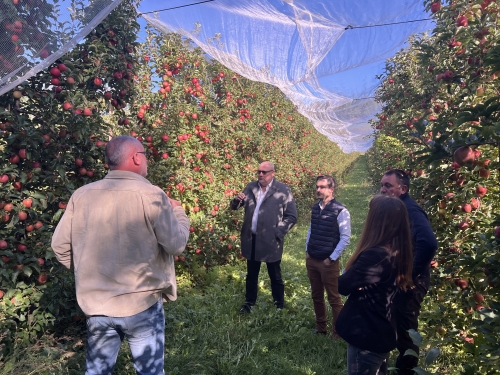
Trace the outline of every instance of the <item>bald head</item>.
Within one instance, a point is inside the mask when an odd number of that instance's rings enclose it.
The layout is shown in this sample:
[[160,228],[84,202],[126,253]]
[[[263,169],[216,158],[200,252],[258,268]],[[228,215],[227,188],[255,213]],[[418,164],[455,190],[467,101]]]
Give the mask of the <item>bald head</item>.
[[259,165],[258,174],[258,180],[261,186],[265,187],[271,183],[273,179],[275,174],[274,170],[275,168],[274,164],[268,161],[264,161]]
[[107,143],[105,153],[106,157],[106,161],[111,171],[112,170],[123,170],[137,173],[145,177],[147,173],[147,160],[144,151],[143,145],[136,138],[129,136],[118,136],[113,138]]

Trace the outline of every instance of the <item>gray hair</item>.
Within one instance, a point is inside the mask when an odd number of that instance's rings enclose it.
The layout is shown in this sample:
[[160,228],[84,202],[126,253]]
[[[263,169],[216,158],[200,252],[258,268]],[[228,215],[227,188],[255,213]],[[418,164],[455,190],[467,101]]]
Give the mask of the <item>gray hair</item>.
[[133,137],[129,136],[118,136],[111,139],[107,144],[105,150],[106,162],[111,170],[116,168],[123,164],[129,155],[133,145],[140,146],[141,144],[138,140]]

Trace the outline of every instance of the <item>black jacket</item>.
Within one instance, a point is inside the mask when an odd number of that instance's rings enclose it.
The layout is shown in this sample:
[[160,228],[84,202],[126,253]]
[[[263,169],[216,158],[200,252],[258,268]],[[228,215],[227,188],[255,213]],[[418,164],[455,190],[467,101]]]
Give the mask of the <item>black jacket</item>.
[[[284,237],[297,221],[297,215],[296,206],[290,188],[286,185],[277,181],[274,179],[260,207],[257,226],[257,232],[255,238],[255,260],[262,262],[274,262],[281,260],[283,251]],[[243,191],[247,198],[241,203],[237,198],[232,199],[230,205],[231,209],[235,210],[244,206],[244,219],[241,231],[241,247],[242,255],[247,259],[251,259],[252,245],[252,232],[251,228],[253,215],[257,204],[257,198],[260,187],[257,180],[248,184]]]
[[404,203],[407,209],[409,217],[412,238],[414,259],[413,260],[413,279],[415,279],[419,276],[428,277],[430,276],[430,264],[437,250],[437,241],[427,216],[423,209],[406,193],[400,196],[400,198]]
[[371,248],[362,252],[351,268],[338,278],[338,289],[341,294],[349,296],[336,322],[336,332],[348,343],[360,349],[381,353],[387,353],[396,347],[396,324],[392,300],[397,289],[396,284],[396,277],[397,273],[393,258],[387,250],[380,248]]

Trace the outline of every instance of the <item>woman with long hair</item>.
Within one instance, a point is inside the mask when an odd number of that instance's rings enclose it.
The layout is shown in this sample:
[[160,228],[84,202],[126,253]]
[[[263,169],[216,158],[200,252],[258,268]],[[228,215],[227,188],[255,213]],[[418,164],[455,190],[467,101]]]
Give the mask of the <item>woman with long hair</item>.
[[396,324],[393,312],[392,300],[398,288],[405,290],[412,287],[412,246],[408,215],[405,205],[399,198],[379,195],[373,198],[370,202],[368,214],[361,237],[353,254],[346,264],[344,274],[339,277],[338,286],[340,294],[349,296],[336,322],[337,333],[348,343],[347,365],[349,375],[381,375],[387,373],[387,361],[390,351],[396,348]]

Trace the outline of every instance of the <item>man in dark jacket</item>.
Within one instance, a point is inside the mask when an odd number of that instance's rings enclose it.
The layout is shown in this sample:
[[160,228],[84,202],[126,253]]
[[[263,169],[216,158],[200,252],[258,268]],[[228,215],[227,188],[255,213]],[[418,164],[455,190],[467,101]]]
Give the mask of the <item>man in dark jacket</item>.
[[306,266],[311,285],[311,290],[316,320],[315,333],[326,334],[327,322],[326,308],[324,296],[325,290],[332,310],[332,336],[338,339],[335,324],[343,305],[338,289],[338,280],[340,273],[340,258],[343,252],[349,244],[351,235],[350,214],[344,206],[334,198],[335,181],[332,176],[324,175],[316,178],[316,188],[318,200],[312,208],[311,222],[306,242]]
[[258,166],[258,180],[248,184],[242,193],[238,194],[231,202],[231,207],[234,211],[243,206],[245,211],[243,224],[241,232],[241,248],[242,254],[247,260],[247,270],[245,304],[241,307],[240,312],[245,313],[250,312],[252,306],[256,303],[258,288],[258,278],[260,270],[261,262],[266,262],[271,284],[272,293],[275,305],[280,309],[284,307],[284,284],[282,279],[280,266],[283,250],[284,237],[297,221],[297,215],[295,203],[291,192],[288,186],[279,182],[274,179],[274,166],[271,162],[265,161]]
[[418,354],[419,350],[418,346],[414,345],[408,333],[410,329],[418,330],[418,318],[422,302],[428,290],[430,282],[430,263],[437,251],[437,242],[427,216],[423,209],[409,196],[408,192],[410,184],[409,176],[402,170],[393,169],[386,172],[381,181],[380,193],[398,197],[404,202],[408,212],[412,237],[414,257],[413,262],[413,278],[414,288],[405,292],[400,291],[395,295],[394,304],[396,309],[397,329],[397,346],[399,353],[396,364],[398,375],[414,375],[413,369],[418,363],[418,358],[411,355],[403,355],[410,348]]

